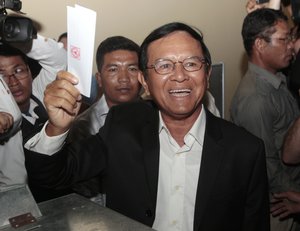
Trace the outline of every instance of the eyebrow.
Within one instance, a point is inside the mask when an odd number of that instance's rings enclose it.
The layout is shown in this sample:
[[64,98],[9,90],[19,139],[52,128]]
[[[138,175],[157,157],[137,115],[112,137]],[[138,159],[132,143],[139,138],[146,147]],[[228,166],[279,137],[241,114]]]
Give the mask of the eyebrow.
[[[15,69],[19,67],[26,67],[26,65],[22,64],[16,64],[12,65],[13,66],[9,69]],[[0,71],[6,71],[7,69],[2,68],[4,67],[1,68],[0,66]]]
[[[106,68],[120,66],[120,65],[115,63],[111,63],[104,66]],[[124,64],[127,66],[138,66],[138,63],[130,63],[128,64]]]
[[128,66],[138,66],[138,63],[131,63],[133,64],[128,64]]

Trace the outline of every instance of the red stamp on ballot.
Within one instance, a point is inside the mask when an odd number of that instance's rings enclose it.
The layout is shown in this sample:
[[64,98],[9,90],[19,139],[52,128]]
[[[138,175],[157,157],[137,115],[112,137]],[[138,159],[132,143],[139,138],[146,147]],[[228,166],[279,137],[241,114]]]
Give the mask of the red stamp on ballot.
[[80,60],[80,48],[79,48],[75,46],[70,45],[72,46],[70,46],[71,52],[71,56],[76,59]]

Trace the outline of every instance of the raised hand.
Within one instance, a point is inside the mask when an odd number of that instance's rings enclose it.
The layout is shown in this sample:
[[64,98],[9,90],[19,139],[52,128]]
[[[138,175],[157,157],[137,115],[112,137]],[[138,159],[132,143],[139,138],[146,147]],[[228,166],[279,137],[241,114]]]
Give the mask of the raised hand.
[[269,8],[273,9],[278,10],[280,9],[280,5],[281,1],[279,0],[270,0],[270,1],[266,3],[260,4],[257,3],[256,0],[248,0],[246,5],[246,9],[247,13],[249,13],[255,10],[262,8]]
[[58,72],[58,73],[55,81],[48,85],[45,91],[44,102],[48,113],[49,119],[49,123],[46,129],[47,135],[52,136],[61,134],[68,130],[72,123],[78,113],[81,103],[81,96],[79,90],[74,86],[78,83],[78,79],[70,73],[65,71]]

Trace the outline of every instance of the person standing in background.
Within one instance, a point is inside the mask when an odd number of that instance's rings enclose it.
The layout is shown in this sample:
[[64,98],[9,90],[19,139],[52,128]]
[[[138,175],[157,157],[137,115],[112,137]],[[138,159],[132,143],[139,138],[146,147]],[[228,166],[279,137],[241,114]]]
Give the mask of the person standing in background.
[[[247,72],[241,80],[233,97],[230,109],[231,120],[237,125],[245,128],[250,132],[263,140],[265,145],[267,166],[269,182],[269,190],[271,194],[278,192],[290,190],[300,190],[300,168],[284,166],[281,159],[281,154],[285,135],[292,123],[299,114],[299,109],[296,101],[288,89],[286,77],[279,71],[288,66],[293,56],[293,45],[290,34],[287,18],[282,11],[266,8],[261,8],[253,11],[246,16],[243,23],[242,34],[245,49],[249,59]],[[293,226],[293,218],[282,220],[278,218],[271,216],[271,230],[286,231],[292,230]]]

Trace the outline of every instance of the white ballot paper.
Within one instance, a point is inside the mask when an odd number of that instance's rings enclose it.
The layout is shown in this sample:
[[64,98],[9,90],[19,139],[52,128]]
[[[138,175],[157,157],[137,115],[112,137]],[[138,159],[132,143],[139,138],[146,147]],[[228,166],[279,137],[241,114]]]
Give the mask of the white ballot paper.
[[79,84],[76,86],[83,95],[90,97],[92,74],[94,51],[95,32],[96,24],[96,12],[92,10],[86,8],[75,4],[75,7],[67,6],[67,21],[68,43],[68,71],[78,78],[79,78]]

